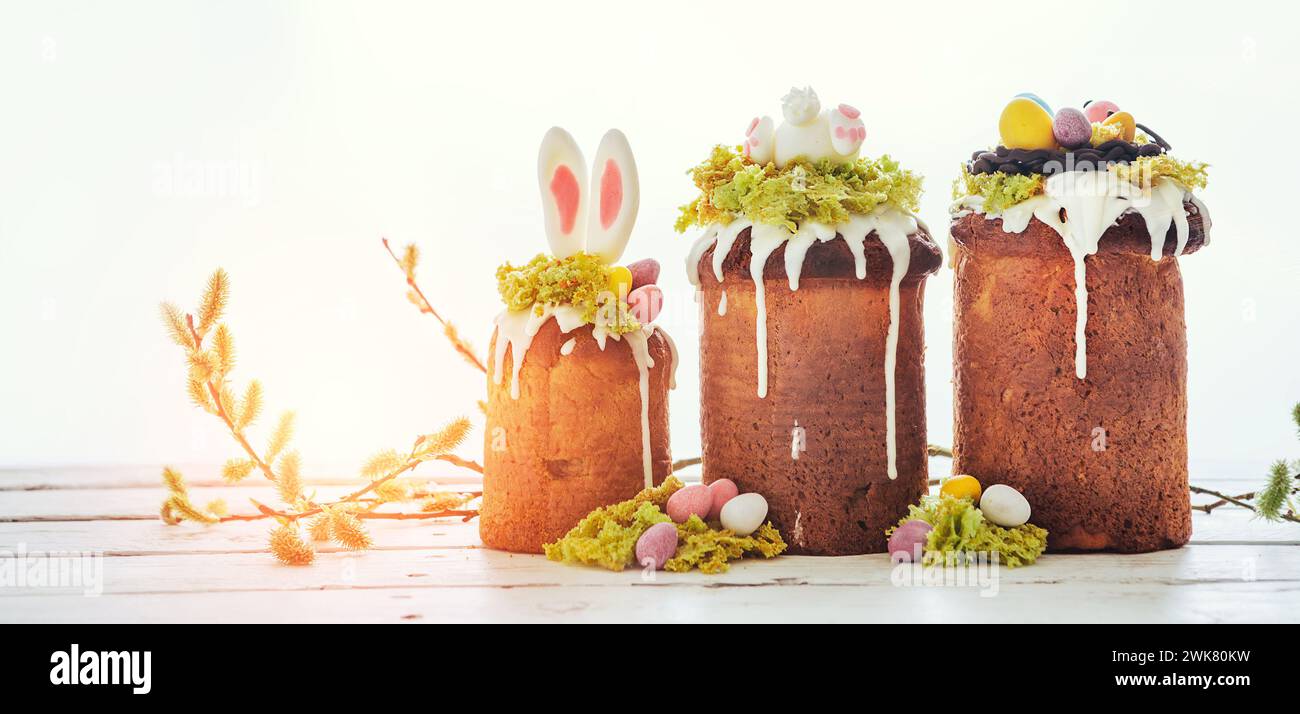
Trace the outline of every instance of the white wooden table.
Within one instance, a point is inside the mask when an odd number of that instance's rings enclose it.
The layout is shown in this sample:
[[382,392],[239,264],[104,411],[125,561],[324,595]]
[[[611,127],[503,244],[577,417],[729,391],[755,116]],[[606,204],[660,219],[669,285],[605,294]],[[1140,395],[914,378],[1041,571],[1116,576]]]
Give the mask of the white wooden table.
[[[999,572],[996,596],[982,597],[980,587],[894,586],[891,565],[886,555],[832,558],[794,557],[736,563],[727,575],[657,573],[651,582],[635,569],[620,573],[550,563],[540,556],[514,555],[482,548],[475,521],[370,521],[377,548],[361,554],[324,546],[312,567],[279,566],[264,548],[268,522],[165,526],[157,516],[163,492],[155,469],[78,469],[0,471],[0,558],[15,558],[19,552],[90,550],[103,552],[103,593],[92,597],[68,590],[0,585],[0,622],[393,622],[784,621],[1249,622],[1300,621],[1300,524],[1265,524],[1238,507],[1195,514],[1193,542],[1180,550],[1140,555],[1046,555],[1035,566]],[[248,497],[275,503],[271,488],[255,485],[232,487],[209,482],[191,489],[196,504],[221,496],[237,511],[248,509]],[[1199,482],[1235,493],[1251,489],[1251,482]],[[351,490],[354,481],[319,486],[322,497]]]

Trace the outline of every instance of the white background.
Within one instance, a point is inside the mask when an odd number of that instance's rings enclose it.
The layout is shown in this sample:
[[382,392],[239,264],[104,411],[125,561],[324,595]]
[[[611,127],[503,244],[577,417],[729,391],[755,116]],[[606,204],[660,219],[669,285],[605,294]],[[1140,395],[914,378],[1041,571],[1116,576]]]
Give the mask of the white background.
[[[498,308],[493,271],[503,259],[524,260],[545,248],[535,177],[536,144],[552,123],[568,127],[591,155],[605,128],[621,127],[636,149],[642,188],[640,217],[626,259],[653,256],[665,265],[666,323],[684,357],[671,407],[675,456],[698,454],[696,320],[681,262],[691,240],[671,231],[677,208],[694,194],[685,172],[716,143],[738,143],[752,115],[779,114],[778,98],[793,84],[813,84],[824,101],[861,107],[869,131],[865,153],[889,153],[928,178],[921,214],[942,236],[951,179],[968,152],[995,142],[997,116],[1010,95],[1033,90],[1055,106],[1109,98],[1173,142],[1178,155],[1212,163],[1211,186],[1203,195],[1215,219],[1214,246],[1183,261],[1189,328],[1192,473],[1258,471],[1268,460],[1300,453],[1287,411],[1300,396],[1300,239],[1294,226],[1299,62],[1293,9],[1278,3],[874,3],[793,2],[592,4],[532,3],[5,3],[0,23],[0,465],[218,463],[235,452],[216,421],[187,404],[181,355],[165,338],[155,312],[161,298],[192,305],[212,268],[224,265],[236,281],[229,318],[241,350],[236,379],[262,378],[271,410],[294,407],[300,414],[300,446],[309,469],[352,467],[377,448],[398,445],[458,414],[476,414],[484,379],[456,358],[431,321],[405,302],[400,277],[380,247],[379,236],[424,247],[423,284],[430,298],[482,351]],[[951,442],[951,272],[930,278],[926,304],[930,440]],[[210,171],[231,173],[234,183],[192,181]]]

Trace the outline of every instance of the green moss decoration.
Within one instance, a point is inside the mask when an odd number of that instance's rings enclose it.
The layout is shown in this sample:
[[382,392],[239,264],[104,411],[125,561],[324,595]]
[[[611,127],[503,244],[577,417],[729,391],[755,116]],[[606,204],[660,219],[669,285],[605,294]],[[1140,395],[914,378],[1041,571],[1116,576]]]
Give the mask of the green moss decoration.
[[731,530],[713,530],[695,514],[685,522],[677,525],[679,544],[675,556],[666,562],[665,569],[674,572],[685,572],[697,567],[702,572],[708,574],[726,573],[729,569],[728,561],[756,554],[766,558],[776,557],[787,549],[787,545],[776,528],[768,521],[751,535],[743,537],[735,535]]
[[[923,497],[920,504],[909,506],[909,514],[900,521],[899,525],[911,520],[922,520],[934,527],[928,538],[923,561],[925,565],[942,564],[961,553],[998,553],[1000,562],[1010,568],[1033,564],[1046,549],[1048,534],[1046,530],[1029,523],[1013,528],[1005,528],[989,523],[971,500],[947,495]],[[894,528],[886,530],[886,536],[892,535]]]
[[987,213],[998,213],[1011,206],[1022,202],[1042,192],[1045,180],[1041,174],[1023,175],[1011,175],[1000,172],[989,174],[972,174],[964,164],[961,169],[961,175],[954,181],[953,196],[954,200],[969,196],[978,196],[983,198],[983,210]]
[[[544,545],[545,556],[552,561],[597,566],[618,572],[635,564],[635,546],[641,535],[653,525],[671,520],[663,511],[669,497],[683,486],[682,481],[671,475],[661,486],[644,490],[632,499],[593,511],[557,542]],[[679,544],[675,555],[664,567],[672,572],[686,572],[694,568],[709,574],[726,572],[729,568],[728,561],[750,555],[760,555],[766,558],[776,557],[788,548],[777,529],[768,522],[748,537],[740,537],[728,530],[714,530],[697,516],[693,516],[685,523],[677,525]]]
[[600,566],[617,572],[635,563],[635,545],[642,534],[654,524],[671,520],[662,510],[671,494],[683,487],[682,481],[671,475],[660,486],[643,490],[632,499],[594,510],[557,542],[544,545],[545,556],[551,561]]
[[540,313],[545,306],[571,305],[581,309],[584,322],[593,323],[606,305],[616,319],[601,319],[611,333],[624,334],[640,328],[639,323],[631,315],[625,303],[613,296],[608,290],[611,268],[597,257],[582,252],[563,259],[540,254],[521,267],[504,263],[496,271],[498,290],[504,304],[511,310],[535,309]]
[[796,161],[779,170],[773,162],[760,166],[730,147],[716,146],[708,159],[690,171],[691,178],[701,192],[695,200],[683,207],[675,226],[677,232],[684,232],[694,225],[705,226],[743,216],[755,223],[784,226],[793,231],[804,221],[814,221],[832,225],[846,222],[851,214],[868,214],[883,204],[914,213],[918,209],[922,186],[921,178],[886,156],[873,160],[862,158],[850,164],[837,164],[829,160],[816,162]]
[[1177,159],[1167,154],[1149,157],[1139,157],[1134,163],[1113,165],[1110,170],[1123,180],[1128,180],[1137,185],[1148,187],[1158,178],[1167,178],[1180,184],[1187,190],[1205,189],[1208,184],[1208,164],[1197,162],[1190,162]]

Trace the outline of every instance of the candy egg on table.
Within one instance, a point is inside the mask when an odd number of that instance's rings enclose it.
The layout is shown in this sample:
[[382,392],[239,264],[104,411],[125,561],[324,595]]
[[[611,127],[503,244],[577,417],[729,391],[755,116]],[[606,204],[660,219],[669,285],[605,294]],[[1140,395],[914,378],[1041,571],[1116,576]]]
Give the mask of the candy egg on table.
[[923,554],[928,540],[929,533],[934,529],[930,524],[920,520],[912,520],[904,523],[894,530],[888,541],[888,551],[892,562],[916,562],[918,550]]
[[657,570],[663,569],[666,562],[674,556],[678,545],[678,534],[674,523],[662,522],[652,526],[643,533],[638,540],[635,547],[636,562],[643,567],[652,566]]
[[1032,100],[1040,106],[1050,115],[1054,112],[1053,111],[1046,101],[1034,93],[1027,93],[1021,93],[1016,95],[1017,98],[1024,98]]
[[980,483],[975,477],[968,475],[957,475],[948,479],[941,485],[940,493],[958,498],[967,498],[978,503],[982,491]]
[[1134,118],[1130,113],[1121,111],[1110,115],[1103,123],[1105,125],[1121,127],[1121,133],[1120,138],[1125,141],[1129,142],[1133,141],[1136,135],[1136,123]]
[[706,486],[697,484],[682,488],[671,495],[666,504],[666,513],[674,522],[683,523],[689,519],[691,515],[697,515],[702,519],[707,517],[712,505],[712,495]]
[[765,498],[757,493],[748,493],[738,495],[731,499],[721,508],[720,517],[723,528],[733,531],[737,536],[748,536],[760,527],[766,518],[768,511],[768,504]]
[[663,297],[662,290],[657,286],[652,284],[638,287],[627,296],[627,303],[632,316],[640,323],[644,325],[654,321],[660,312],[663,304]]
[[1010,102],[1003,111],[999,120],[999,131],[1002,145],[1012,149],[1023,149],[1030,150],[1055,148],[1056,142],[1053,132],[1053,117],[1038,102],[1025,97],[1017,97]]
[[1068,149],[1080,148],[1089,144],[1091,139],[1092,133],[1091,123],[1082,111],[1068,106],[1058,111],[1053,121],[1053,133],[1056,140],[1060,145]]
[[1092,123],[1099,123],[1103,122],[1111,115],[1119,111],[1119,107],[1113,102],[1105,100],[1091,101],[1086,103],[1083,111],[1088,120]]
[[1017,527],[1029,521],[1031,510],[1029,503],[1021,493],[1012,487],[1001,484],[996,484],[986,488],[978,504],[986,520],[1000,526],[1010,528]]
[[608,281],[608,289],[617,296],[624,297],[628,295],[632,290],[633,276],[629,268],[622,266],[614,266],[611,269]]
[[632,277],[631,290],[634,290],[645,285],[656,284],[660,274],[660,264],[654,259],[648,258],[633,262],[626,266]]
[[708,487],[712,495],[712,505],[708,517],[709,520],[714,520],[719,518],[722,507],[732,499],[739,495],[739,491],[737,485],[730,479],[723,478],[710,483]]

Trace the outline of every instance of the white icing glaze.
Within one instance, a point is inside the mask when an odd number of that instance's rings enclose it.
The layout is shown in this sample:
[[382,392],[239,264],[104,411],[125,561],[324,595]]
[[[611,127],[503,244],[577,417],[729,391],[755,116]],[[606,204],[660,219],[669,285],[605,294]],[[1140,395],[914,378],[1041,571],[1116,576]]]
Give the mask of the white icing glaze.
[[[581,309],[567,306],[546,306],[539,313],[532,309],[501,312],[496,318],[497,334],[494,348],[492,377],[493,383],[499,385],[503,379],[506,353],[508,348],[512,358],[511,398],[516,400],[520,397],[519,378],[524,360],[536,334],[548,320],[554,319],[561,333],[566,334],[585,324]],[[649,353],[648,338],[656,329],[669,343],[671,357],[670,388],[676,388],[677,348],[670,336],[658,326],[646,326],[625,334],[610,333],[604,325],[592,324],[592,336],[603,352],[607,339],[627,342],[638,370],[638,383],[641,403],[640,414],[642,437],[642,460],[645,483],[647,488],[653,485],[650,449],[649,412],[649,370],[656,366]],[[573,351],[577,337],[566,340],[559,350],[566,356]]]
[[727,295],[725,290],[722,290],[718,305],[717,312],[718,316],[725,316],[727,312]]
[[1088,320],[1086,276],[1086,257],[1097,252],[1101,238],[1124,214],[1134,212],[1142,216],[1151,240],[1151,259],[1157,261],[1162,258],[1165,238],[1172,224],[1176,235],[1175,257],[1183,253],[1190,235],[1190,229],[1184,202],[1191,202],[1202,215],[1207,241],[1210,221],[1203,204],[1181,185],[1169,179],[1158,178],[1149,190],[1145,190],[1108,172],[1079,171],[1057,174],[1047,179],[1043,193],[1005,209],[1000,213],[984,213],[981,197],[966,196],[954,203],[950,210],[952,217],[957,218],[973,213],[982,213],[989,219],[1001,218],[1004,233],[1022,233],[1034,217],[1054,229],[1063,240],[1073,259],[1076,303],[1076,377],[1085,380],[1087,372],[1086,325]]
[[[742,218],[725,225],[708,227],[693,246],[688,257],[688,277],[693,285],[699,286],[699,262],[710,246],[714,245],[713,267],[716,279],[722,281],[722,262],[718,256],[728,253],[740,232],[746,227],[751,227],[751,278],[755,284],[756,321],[755,340],[757,356],[757,395],[765,399],[768,389],[768,360],[766,300],[763,270],[770,254],[782,244],[786,244],[784,260],[790,290],[798,290],[802,268],[809,247],[815,242],[825,242],[835,239],[837,234],[845,240],[854,256],[856,277],[861,280],[866,277],[865,239],[874,232],[890,254],[892,263],[890,295],[890,323],[886,340],[885,376],[888,471],[891,480],[897,477],[896,454],[896,397],[895,382],[900,304],[899,287],[908,270],[910,262],[909,236],[918,231],[918,220],[909,214],[892,208],[883,207],[868,215],[853,215],[847,223],[833,227],[809,221],[792,233],[782,226],[755,225]],[[726,295],[724,291],[719,306],[719,315],[725,314]]]

